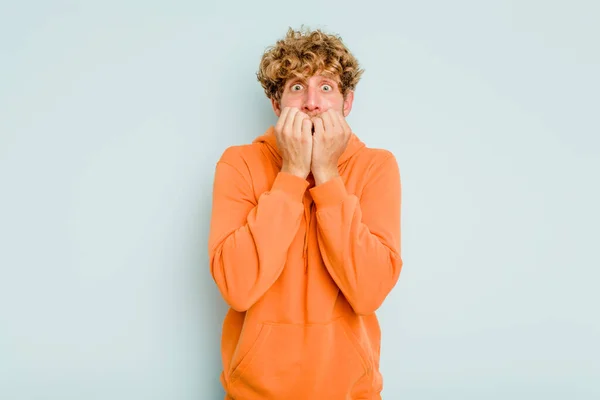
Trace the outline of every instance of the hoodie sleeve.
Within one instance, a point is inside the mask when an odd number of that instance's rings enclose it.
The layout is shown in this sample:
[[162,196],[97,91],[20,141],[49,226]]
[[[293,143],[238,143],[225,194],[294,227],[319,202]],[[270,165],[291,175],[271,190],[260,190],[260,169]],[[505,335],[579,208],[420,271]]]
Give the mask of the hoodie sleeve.
[[341,178],[336,178],[310,189],[317,211],[318,237],[319,247],[326,267],[343,294],[357,314],[368,315],[377,310],[398,280],[402,266],[400,229],[401,209],[401,187],[399,169],[395,158],[392,153],[385,151],[389,155],[373,166],[360,199],[356,196],[348,193]]
[[[216,167],[213,191],[213,200],[208,247],[211,274],[225,301],[234,309],[241,312],[248,310],[271,286],[278,278],[284,267],[288,250],[299,228],[304,209],[302,201],[308,184],[306,180],[287,173],[279,172],[270,190],[264,193],[256,200],[247,168],[237,168],[233,165],[240,164],[241,156],[233,147],[226,151]],[[246,175],[241,172],[245,169]]]

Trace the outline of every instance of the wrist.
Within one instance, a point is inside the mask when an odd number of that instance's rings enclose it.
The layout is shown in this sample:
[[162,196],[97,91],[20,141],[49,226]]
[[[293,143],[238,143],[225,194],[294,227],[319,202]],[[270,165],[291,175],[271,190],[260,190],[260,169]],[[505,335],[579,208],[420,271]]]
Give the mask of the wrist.
[[280,171],[289,174],[294,175],[303,179],[306,179],[308,175],[308,172],[302,171],[301,169],[283,165]]
[[315,185],[319,185],[324,183],[330,180],[340,176],[338,171],[336,167],[335,169],[332,168],[328,169],[318,170],[313,170],[313,175],[315,179]]

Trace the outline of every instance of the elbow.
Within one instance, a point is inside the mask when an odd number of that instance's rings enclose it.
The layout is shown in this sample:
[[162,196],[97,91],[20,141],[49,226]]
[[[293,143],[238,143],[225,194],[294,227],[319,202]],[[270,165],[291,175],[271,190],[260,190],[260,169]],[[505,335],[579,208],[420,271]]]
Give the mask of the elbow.
[[225,303],[234,310],[238,312],[245,312],[253,305],[255,301],[252,297],[252,293],[244,287],[235,284],[235,281],[227,281],[223,275],[217,275],[213,273],[213,279]]
[[369,296],[356,296],[352,299],[347,299],[356,314],[360,316],[368,316],[374,314],[379,308],[382,304],[386,296],[378,296],[373,295]]
[[253,303],[248,295],[244,296],[221,293],[226,303],[234,310],[238,312],[246,312],[252,307]]
[[400,272],[402,268],[402,261],[400,257],[394,257],[387,274],[379,279],[360,286],[355,288],[347,299],[355,313],[360,316],[367,316],[375,313],[382,305],[384,301],[395,286],[399,278]]
[[238,312],[245,312],[254,304],[255,300],[253,300],[251,287],[248,287],[246,279],[236,279],[236,274],[229,274],[225,264],[222,259],[222,254],[212,251],[209,260],[211,268],[211,275],[225,303],[234,310]]
[[228,287],[226,283],[215,280],[220,293],[223,299],[229,307],[238,312],[245,312],[250,309],[255,302],[250,293],[246,291],[237,289],[237,290]]

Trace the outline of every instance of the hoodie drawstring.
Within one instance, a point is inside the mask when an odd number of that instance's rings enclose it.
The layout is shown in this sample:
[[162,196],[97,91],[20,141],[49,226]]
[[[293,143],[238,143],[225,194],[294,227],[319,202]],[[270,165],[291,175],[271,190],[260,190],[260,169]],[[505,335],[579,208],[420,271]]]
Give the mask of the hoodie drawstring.
[[306,228],[304,238],[304,244],[303,253],[305,272],[306,273],[308,269],[308,240],[310,232],[310,229],[312,217],[312,213],[313,203],[311,202],[307,213],[307,209],[305,205],[305,211],[304,215],[306,220]]

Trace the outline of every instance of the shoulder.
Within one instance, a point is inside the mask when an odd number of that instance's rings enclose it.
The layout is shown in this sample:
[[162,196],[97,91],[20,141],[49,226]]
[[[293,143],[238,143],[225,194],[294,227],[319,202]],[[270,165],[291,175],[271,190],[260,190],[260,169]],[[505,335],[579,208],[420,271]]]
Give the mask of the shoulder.
[[398,167],[397,160],[393,152],[387,149],[379,148],[373,148],[365,146],[355,154],[355,162],[363,167],[363,170],[371,172],[376,172],[384,168],[388,168],[392,166]]
[[375,162],[382,161],[389,159],[395,159],[394,154],[390,150],[381,148],[373,148],[365,146],[361,152],[364,153],[363,157],[367,157],[371,160]]
[[244,158],[244,156],[248,151],[251,146],[250,144],[245,144],[241,145],[234,145],[226,148],[217,162],[223,162],[229,164],[238,164],[240,160]]
[[252,163],[252,160],[261,155],[261,152],[258,144],[253,143],[251,144],[244,144],[231,146],[225,149],[218,161],[218,163],[224,163],[239,169],[245,169],[249,163]]

